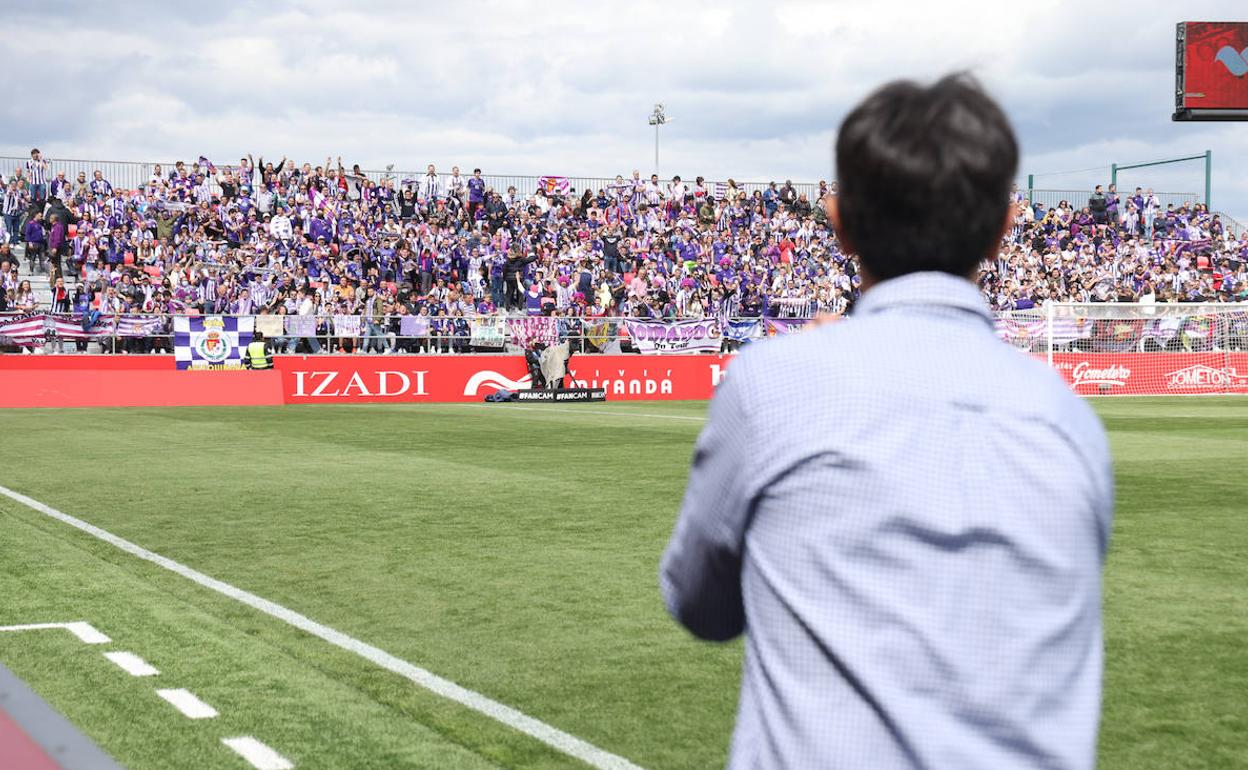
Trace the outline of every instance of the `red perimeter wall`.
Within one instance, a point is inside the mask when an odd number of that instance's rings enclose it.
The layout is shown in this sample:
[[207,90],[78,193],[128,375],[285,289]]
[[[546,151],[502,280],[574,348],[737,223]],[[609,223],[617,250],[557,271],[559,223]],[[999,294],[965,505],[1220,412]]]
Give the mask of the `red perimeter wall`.
[[[175,370],[172,356],[0,355],[0,407],[267,405],[295,403],[390,402],[477,402],[496,390],[528,388],[527,368],[520,355],[420,356],[277,356],[272,372],[232,371],[197,372]],[[610,400],[677,399],[708,399],[731,357],[702,355],[643,356],[635,355],[607,356],[573,356],[571,371],[580,386],[606,388]]]
[[[182,406],[203,405],[273,405],[295,403],[388,402],[476,402],[496,390],[528,387],[527,369],[520,355],[424,356],[277,356],[274,371],[191,372],[175,370],[172,356],[0,355],[0,407]],[[1054,355],[1057,371],[1081,394],[1189,394],[1248,393],[1248,353],[1066,353]],[[731,356],[687,355],[655,356],[583,356],[574,356],[571,371],[580,386],[606,388],[609,400],[708,399],[730,363]]]

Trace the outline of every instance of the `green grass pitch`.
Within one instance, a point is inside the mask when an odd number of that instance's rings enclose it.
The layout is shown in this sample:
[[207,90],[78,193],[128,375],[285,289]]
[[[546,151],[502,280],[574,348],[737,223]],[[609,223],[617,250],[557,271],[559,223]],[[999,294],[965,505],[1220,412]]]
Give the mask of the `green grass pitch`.
[[[5,411],[1,484],[382,649],[651,770],[722,767],[733,721],[741,646],[696,643],[666,617],[656,586],[657,563],[673,522],[705,403],[576,405],[452,405]],[[0,660],[131,770],[249,767],[219,743],[222,737],[251,734],[304,768],[556,768],[585,766],[550,747],[320,640],[0,496],[0,625],[85,620],[161,671],[156,678],[132,678],[65,632],[0,632]],[[1240,768],[1248,754],[1248,398],[1095,400],[1110,433],[1117,467],[1118,504],[1106,580],[1107,661],[1101,768]],[[188,689],[221,712],[215,720],[189,721],[153,694],[155,687]]]

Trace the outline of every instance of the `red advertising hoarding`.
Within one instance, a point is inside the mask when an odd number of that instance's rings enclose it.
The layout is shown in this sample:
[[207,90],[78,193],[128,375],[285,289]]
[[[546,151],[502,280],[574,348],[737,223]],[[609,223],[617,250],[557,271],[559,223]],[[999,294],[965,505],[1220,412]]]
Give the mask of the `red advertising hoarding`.
[[[286,403],[367,402],[451,402],[480,401],[494,391],[528,389],[530,376],[520,355],[471,356],[278,356],[275,367],[281,373],[283,398]],[[709,399],[728,364],[728,356],[690,355],[654,356],[620,355],[573,356],[569,369],[575,387],[605,388],[608,400],[687,399]]]
[[1242,111],[1248,115],[1248,22],[1184,22],[1179,25],[1177,55],[1178,78],[1176,100],[1179,118],[1188,110],[1187,117],[1199,118],[1203,111]]
[[[500,389],[513,390],[529,387],[527,369],[521,356],[328,356],[276,356],[274,372],[197,372],[174,370],[169,356],[0,356],[0,407],[250,405],[302,403],[384,402],[389,403],[474,402]],[[706,355],[642,356],[634,355],[600,356],[573,356],[569,370],[576,387],[604,388],[608,400],[709,399],[728,366],[730,356]]]
[[1174,395],[1248,393],[1248,353],[1209,352],[1205,353],[1054,353],[1054,367],[1079,395]]
[[[527,372],[521,356],[277,356],[275,370],[262,372],[237,371],[201,372],[175,370],[170,356],[0,356],[0,407],[206,406],[376,402],[395,403],[479,402],[498,389],[515,390],[529,387]],[[1248,352],[1200,353],[1055,353],[1055,368],[1080,395],[1170,395],[1248,393]],[[697,400],[710,398],[729,366],[730,355],[612,356],[573,356],[571,370],[575,386],[606,389],[608,400]]]

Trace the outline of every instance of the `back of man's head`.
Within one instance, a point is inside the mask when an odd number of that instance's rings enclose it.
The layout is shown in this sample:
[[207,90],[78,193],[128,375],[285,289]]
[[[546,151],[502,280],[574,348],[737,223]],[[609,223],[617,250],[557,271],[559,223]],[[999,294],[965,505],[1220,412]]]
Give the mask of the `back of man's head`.
[[844,119],[835,145],[839,194],[836,199],[840,234],[875,280],[885,280],[912,272],[939,271],[967,277],[997,245],[1006,225],[1010,188],[1018,163],[1018,146],[1011,125],[999,106],[968,75],[954,74],[925,87],[910,81],[893,81],[870,95]]

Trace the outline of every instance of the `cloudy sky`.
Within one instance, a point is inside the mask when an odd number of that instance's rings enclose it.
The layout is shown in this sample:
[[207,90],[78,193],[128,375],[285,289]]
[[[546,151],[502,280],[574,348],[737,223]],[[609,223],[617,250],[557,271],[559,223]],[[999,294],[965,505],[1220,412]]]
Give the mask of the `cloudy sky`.
[[[527,2],[229,2],[175,4],[142,0],[86,4],[54,0],[29,11],[8,9],[1,56],[0,155],[23,154],[37,144],[49,157],[132,160],[235,159],[244,153],[322,162],[328,154],[365,167],[481,166],[487,173],[601,175],[653,170],[654,134],[646,119],[656,102],[663,102],[672,121],[662,128],[660,173],[717,178],[813,180],[832,177],[830,143],[847,108],[880,83],[898,77],[930,79],[952,69],[970,69],[1004,102],[1019,131],[1025,154],[1019,176],[1036,173],[1038,187],[1083,188],[1108,178],[1108,165],[1214,152],[1214,206],[1248,222],[1248,124],[1172,124],[1175,21],[1248,18],[1241,0],[1096,2],[1057,0],[973,3],[952,1],[704,2]],[[1119,184],[1187,192],[1203,190],[1202,163],[1123,173]]]

